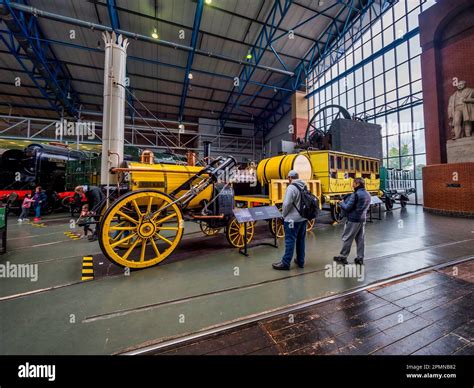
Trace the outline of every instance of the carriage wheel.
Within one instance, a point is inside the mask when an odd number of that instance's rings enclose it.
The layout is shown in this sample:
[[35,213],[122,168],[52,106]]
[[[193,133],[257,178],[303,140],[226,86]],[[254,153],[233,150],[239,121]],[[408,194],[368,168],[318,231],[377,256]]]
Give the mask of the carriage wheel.
[[276,219],[271,219],[269,222],[269,228],[272,235],[273,236],[275,236],[275,226],[277,226],[277,236],[278,238],[282,238],[285,236],[284,225],[283,220],[280,218]]
[[400,198],[400,203],[402,208],[405,208],[407,205],[409,198],[403,195]]
[[344,216],[342,210],[339,205],[340,204],[331,204],[330,207],[330,211],[332,220],[336,222],[340,222],[343,220]]
[[164,260],[175,250],[181,239],[183,232],[183,220],[181,210],[168,195],[159,192],[143,190],[131,192],[121,197],[109,207],[102,217],[99,242],[102,250],[108,259],[121,266],[133,268],[146,268],[157,264]]
[[[240,224],[235,218],[231,218],[227,226],[225,231],[226,237],[230,245],[237,248],[241,248],[244,247],[244,238],[245,232],[244,223]],[[247,245],[252,241],[254,234],[254,222],[246,222],[247,228]]]
[[311,219],[313,220],[308,220],[306,230],[308,232],[312,231],[314,227],[315,223],[315,219]]
[[386,211],[391,211],[393,209],[393,205],[394,203],[393,199],[387,196],[384,201],[385,205]]
[[202,222],[199,222],[200,228],[203,233],[208,236],[212,236],[217,234],[220,230],[220,228],[214,228],[210,227],[208,223],[204,222],[200,221]]

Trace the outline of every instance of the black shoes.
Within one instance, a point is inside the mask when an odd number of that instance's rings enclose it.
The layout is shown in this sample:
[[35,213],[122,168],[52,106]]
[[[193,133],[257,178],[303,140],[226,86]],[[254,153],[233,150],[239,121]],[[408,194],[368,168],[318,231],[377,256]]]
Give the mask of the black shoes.
[[364,265],[364,259],[362,258],[357,257],[354,259],[354,263],[358,265]]
[[338,263],[345,265],[348,264],[347,258],[343,256],[336,256],[332,259]]
[[290,268],[290,267],[285,265],[281,262],[277,262],[279,263],[273,263],[272,265],[273,269],[278,270],[289,270]]
[[295,258],[294,263],[300,268],[304,268],[304,264],[302,265],[299,264]]
[[[336,256],[332,259],[335,261],[340,264],[347,265],[348,263],[347,258],[342,256]],[[356,257],[354,260],[354,264],[359,265],[364,265],[364,259],[362,258]]]

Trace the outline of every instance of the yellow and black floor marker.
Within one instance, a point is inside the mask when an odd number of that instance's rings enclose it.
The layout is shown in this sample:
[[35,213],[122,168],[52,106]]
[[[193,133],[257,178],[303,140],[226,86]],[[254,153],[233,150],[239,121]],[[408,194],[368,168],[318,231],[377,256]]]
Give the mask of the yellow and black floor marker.
[[74,240],[78,240],[81,239],[81,234],[76,232],[72,232],[68,231],[69,232],[64,232],[64,236],[65,235]]
[[82,281],[90,280],[94,280],[93,261],[93,257],[91,256],[85,256],[83,257],[82,270]]
[[40,227],[46,227],[46,224],[42,223],[35,223],[31,222],[29,223],[31,226]]

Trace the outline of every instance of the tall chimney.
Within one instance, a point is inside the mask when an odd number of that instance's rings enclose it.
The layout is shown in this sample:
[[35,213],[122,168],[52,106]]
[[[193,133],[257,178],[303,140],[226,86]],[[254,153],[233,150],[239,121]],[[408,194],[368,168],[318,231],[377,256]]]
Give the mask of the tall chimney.
[[126,63],[128,40],[121,35],[111,34],[105,31],[102,35],[105,45],[104,87],[102,138],[101,182],[101,184],[106,185],[117,183],[117,175],[109,173],[110,169],[116,167],[123,161],[124,147],[125,96],[126,92],[124,87],[125,85]]
[[211,151],[211,146],[212,142],[210,141],[203,141],[203,156],[207,163],[209,163],[209,159]]

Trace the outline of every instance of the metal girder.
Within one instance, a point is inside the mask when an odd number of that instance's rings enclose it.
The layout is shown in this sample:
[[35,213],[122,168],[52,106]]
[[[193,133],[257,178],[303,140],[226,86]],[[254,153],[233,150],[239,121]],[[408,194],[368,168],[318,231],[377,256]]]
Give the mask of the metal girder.
[[[375,0],[360,1],[359,7],[354,6],[354,0],[338,0],[339,4],[343,5],[338,14],[318,39],[318,43],[314,45],[308,51],[304,57],[307,61],[301,61],[296,67],[294,71],[295,77],[286,77],[286,82],[283,84],[285,88],[290,88],[293,92],[279,92],[275,94],[274,99],[267,104],[260,115],[256,119],[256,125],[265,132],[272,128],[281,118],[291,110],[291,106],[288,102],[294,92],[300,89],[304,84],[304,80],[311,72],[315,71],[319,74],[338,61],[348,48],[360,38],[365,28],[379,18],[389,7],[393,5],[393,0],[383,0],[380,6]],[[370,11],[374,12],[374,17],[367,22],[363,19]],[[351,36],[350,44],[348,46],[344,40],[345,35],[350,32]],[[347,14],[342,23],[338,23],[339,18],[346,9],[348,10]],[[330,58],[330,65],[325,64],[326,58]]]
[[179,112],[178,116],[180,121],[183,120],[184,108],[190,80],[189,78],[192,66],[197,43],[204,5],[204,0],[197,0],[195,15],[191,39],[191,43],[192,51],[190,51],[188,55],[185,73],[182,92],[180,102]]
[[[31,14],[37,17],[43,17],[48,19],[70,24],[89,29],[100,31],[104,31],[113,32],[112,28],[104,25],[57,14],[21,4],[15,3],[10,3],[11,8],[19,10],[25,13]],[[286,75],[293,75],[293,73],[285,70],[245,61],[245,60],[231,57],[218,53],[209,52],[195,48],[195,54],[219,60],[235,63],[249,67],[256,67],[264,70]],[[192,47],[175,42],[152,38],[152,37],[141,34],[123,30],[118,28],[115,32],[124,36],[134,39],[183,51],[192,51]],[[8,0],[0,0],[3,1],[10,1]]]
[[[257,66],[265,53],[265,48],[271,45],[272,40],[278,30],[278,28],[286,15],[292,3],[292,0],[274,0],[273,6],[267,16],[265,23],[260,32],[250,52],[253,57],[249,60]],[[234,90],[232,90],[222,111],[219,118],[222,128],[236,106],[240,97],[245,89],[250,79],[255,71],[255,67],[250,67],[244,66],[241,71],[238,78],[239,83],[238,90],[232,103],[231,101],[234,94]]]
[[346,77],[351,73],[355,72],[357,69],[361,68],[368,63],[372,62],[379,57],[382,56],[389,51],[395,48],[419,34],[419,27],[417,27],[412,30],[408,32],[400,38],[396,39],[391,43],[383,47],[379,50],[360,62],[356,64],[342,73],[337,76],[333,78],[322,86],[314,90],[306,95],[305,98],[307,99],[327,87],[333,84]]
[[[339,4],[337,2],[320,11],[312,10],[315,14],[299,23],[291,29],[294,31],[302,26],[318,17],[321,19],[320,15],[332,20],[332,23],[339,22],[343,22],[338,18],[342,11],[341,11],[334,17],[330,16],[327,12]],[[307,57],[307,52],[304,57],[300,58],[299,62],[297,66],[301,66],[303,64],[310,64],[310,59],[306,59]],[[286,34],[280,34],[273,39],[272,43],[282,38]],[[254,95],[255,99],[259,94],[263,92],[263,89],[260,88]],[[318,47],[321,41],[316,40],[317,43],[311,47]],[[285,66],[279,58],[275,52],[275,54],[280,63],[286,68]],[[283,85],[286,83],[287,79],[283,79]],[[252,99],[251,103],[254,101]]]
[[[143,18],[154,20],[161,23],[183,29],[192,31],[192,26],[190,26],[167,19],[152,16],[144,13],[129,9],[126,9],[116,5],[115,9],[118,11],[125,12],[130,15],[137,16]],[[248,46],[246,43],[240,40],[234,39],[228,36],[224,36],[200,29],[199,33],[204,36],[209,36],[215,38],[224,40],[227,42],[231,42],[236,44]],[[249,20],[258,24],[264,24],[264,23],[254,19],[248,18],[243,15],[237,14],[233,12],[221,9],[211,4],[210,6],[209,4],[205,5],[211,8],[243,19],[244,20]],[[299,58],[290,54],[286,53],[277,53],[282,57],[299,60]],[[99,2],[94,4],[105,8],[107,5]],[[295,36],[305,39],[309,38],[295,33]],[[288,33],[288,31],[281,29],[279,30]],[[270,52],[271,50],[267,48],[266,51]],[[313,38],[308,40],[313,41]]]
[[[67,69],[56,57],[49,43],[43,40],[43,34],[36,18],[29,14],[13,9],[17,3],[13,3],[9,0],[0,0],[0,17],[7,27],[9,36],[6,38],[3,33],[0,37],[10,52],[14,55],[21,67],[29,76],[42,95],[47,98],[50,106],[61,115],[65,112],[77,118],[80,105],[80,99],[73,89]],[[26,0],[20,0],[24,5],[28,5]],[[21,55],[22,49],[27,56]]]

